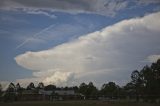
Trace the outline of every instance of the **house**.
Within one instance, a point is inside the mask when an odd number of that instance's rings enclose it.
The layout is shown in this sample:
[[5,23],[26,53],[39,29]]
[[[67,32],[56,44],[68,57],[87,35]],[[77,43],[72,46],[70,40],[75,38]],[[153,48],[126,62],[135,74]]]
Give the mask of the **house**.
[[55,90],[54,93],[58,95],[60,101],[61,100],[76,100],[85,99],[85,96],[81,94],[77,93],[76,94],[74,90]]
[[58,94],[59,95],[74,95],[77,94],[73,91],[75,90],[55,90],[54,92]]
[[38,94],[47,95],[52,95],[53,91],[50,90],[48,91],[41,89],[38,91]]
[[20,101],[35,101],[44,100],[44,98],[42,94],[38,94],[37,90],[23,90],[22,92],[17,94],[17,100]]
[[84,95],[77,93],[76,94],[74,90],[55,90],[51,91],[39,90],[39,94],[43,95],[45,98],[45,100],[78,100],[86,98],[84,96]]
[[38,91],[38,94],[43,96],[43,100],[53,100],[53,91],[49,90],[49,91],[41,89]]

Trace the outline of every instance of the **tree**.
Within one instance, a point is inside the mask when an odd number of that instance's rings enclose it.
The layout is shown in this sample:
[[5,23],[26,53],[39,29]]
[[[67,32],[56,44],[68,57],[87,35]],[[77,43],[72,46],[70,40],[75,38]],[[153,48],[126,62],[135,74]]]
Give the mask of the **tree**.
[[79,89],[77,86],[74,86],[72,87],[75,92],[77,93]]
[[41,82],[40,82],[37,87],[39,89],[44,89],[44,84]]
[[54,85],[48,85],[43,88],[46,90],[55,90],[56,88],[56,86]]
[[0,83],[0,97],[2,94],[2,85]]
[[151,100],[152,102],[155,101],[156,97],[157,99],[160,94],[159,87],[160,89],[160,59],[158,60],[156,61],[158,62],[152,63],[153,64],[149,67],[150,66],[146,66],[141,70],[142,76],[144,83],[145,89],[144,87],[144,92],[147,96],[147,100]]
[[92,82],[91,83],[90,81],[88,85],[84,83],[80,84],[79,88],[79,92],[86,96],[87,100],[89,98],[93,99],[96,98],[97,94],[98,94],[98,90],[97,89]]
[[160,59],[158,59],[157,62],[151,64],[151,66],[147,66],[147,65],[143,67],[143,69],[139,71],[136,70],[132,72],[131,77],[132,81],[130,82],[134,84],[136,92],[137,102],[139,99],[139,95],[141,95],[144,99],[148,101],[149,99],[152,103],[153,102],[158,98],[159,95],[160,97],[160,89],[159,91],[160,85]]
[[135,84],[132,83],[134,82],[130,82],[126,84],[123,88],[125,92],[125,95],[130,97],[131,98],[135,93],[136,95]]
[[12,83],[10,83],[7,89],[7,92],[14,92],[15,90],[15,85]]
[[34,83],[32,82],[27,86],[27,90],[31,90],[35,89]]
[[0,90],[2,90],[2,85],[0,83]]
[[97,94],[98,94],[98,90],[97,89],[92,82],[89,82],[86,93],[88,96],[91,96],[91,98],[96,98]]
[[87,95],[86,91],[87,93],[87,86],[88,88],[87,84],[83,83],[81,83],[79,87],[79,92],[86,96]]
[[108,82],[110,83],[104,84],[102,85],[101,90],[101,95],[107,96],[111,98],[116,97],[118,96],[119,86],[117,85],[113,82]]
[[143,80],[143,74],[141,74],[138,70],[134,70],[131,74],[132,83],[133,83],[135,91],[136,96],[136,100],[139,101],[139,96],[142,95],[143,89],[143,84],[144,86],[143,82],[142,78]]
[[154,91],[156,91],[153,93],[159,96],[160,94],[160,89],[159,91],[160,85],[160,59],[158,59],[156,63],[152,63],[151,67],[153,74],[154,78],[153,76],[153,80],[152,84],[154,84],[154,89],[155,87]]
[[19,83],[17,83],[16,86],[16,90],[18,95],[20,95],[24,89],[24,88],[21,87]]
[[140,74],[138,70],[134,70],[131,74],[131,76],[132,82],[136,84],[136,82],[137,84],[140,78]]
[[6,102],[10,101],[14,101],[16,96],[15,92],[16,90],[15,85],[12,83],[10,83],[5,93],[4,98],[5,103]]
[[18,83],[17,82],[16,89],[18,92],[21,88],[20,84]]

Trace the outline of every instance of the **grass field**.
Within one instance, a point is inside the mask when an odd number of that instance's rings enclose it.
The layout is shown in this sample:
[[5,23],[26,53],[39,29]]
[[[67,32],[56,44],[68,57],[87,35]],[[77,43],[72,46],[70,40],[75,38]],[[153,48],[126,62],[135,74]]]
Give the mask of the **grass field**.
[[41,101],[37,102],[20,102],[4,103],[0,103],[0,106],[160,106],[160,104],[157,104],[143,103],[127,102],[115,102],[99,101],[58,101],[48,102]]

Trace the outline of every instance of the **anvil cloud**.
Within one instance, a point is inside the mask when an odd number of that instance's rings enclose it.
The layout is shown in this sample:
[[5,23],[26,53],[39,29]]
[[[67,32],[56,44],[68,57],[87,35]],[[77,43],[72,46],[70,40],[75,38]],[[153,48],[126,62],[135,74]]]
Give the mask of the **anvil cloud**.
[[116,81],[119,83],[123,83],[129,81],[130,74],[134,69],[142,67],[138,65],[149,56],[156,53],[158,54],[160,50],[159,46],[160,44],[159,40],[160,38],[160,12],[156,12],[158,13],[153,13],[140,18],[140,17],[122,21],[98,31],[82,36],[75,40],[62,44],[50,49],[35,52],[29,51],[23,54],[21,54],[15,57],[17,64],[23,67],[33,71],[34,78],[38,79],[43,82],[47,84],[53,83],[55,84],[70,83],[75,83],[79,81],[87,81],[100,82],[103,78],[103,81]]

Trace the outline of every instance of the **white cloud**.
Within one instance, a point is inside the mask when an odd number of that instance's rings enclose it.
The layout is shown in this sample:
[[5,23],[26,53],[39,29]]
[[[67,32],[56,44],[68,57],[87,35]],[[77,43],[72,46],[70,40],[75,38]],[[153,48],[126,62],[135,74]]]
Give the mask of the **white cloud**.
[[119,83],[123,83],[129,79],[131,71],[132,71],[140,67],[142,64],[140,61],[144,60],[144,58],[151,54],[158,53],[160,48],[159,49],[160,41],[159,43],[160,35],[159,37],[160,29],[160,22],[159,20],[160,16],[160,12],[154,13],[141,18],[138,18],[127,20],[122,21],[114,25],[105,28],[99,31],[94,32],[87,35],[82,36],[75,40],[67,43],[62,44],[50,49],[36,52],[29,51],[23,54],[18,55],[15,59],[18,65],[23,67],[34,71],[34,75],[41,81],[48,83],[56,83],[56,84],[69,81],[70,83],[78,81],[87,81],[89,80],[97,83],[101,83],[103,81],[116,81]]
[[[58,17],[53,14],[54,13],[51,14],[45,11],[39,9],[27,8],[21,8],[21,11],[26,13],[29,14],[42,15],[47,16],[54,19]],[[14,10],[17,11],[17,9]]]
[[160,59],[160,55],[152,55],[148,56],[146,60],[147,60],[147,61],[152,63],[158,61],[156,60]]
[[53,72],[55,73],[53,74],[49,77],[47,76],[44,80],[43,82],[46,84],[53,84],[54,83],[56,85],[64,85],[66,83],[70,83],[68,82],[74,78],[74,73],[70,72],[63,72],[55,71],[57,72]]

